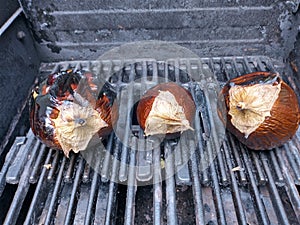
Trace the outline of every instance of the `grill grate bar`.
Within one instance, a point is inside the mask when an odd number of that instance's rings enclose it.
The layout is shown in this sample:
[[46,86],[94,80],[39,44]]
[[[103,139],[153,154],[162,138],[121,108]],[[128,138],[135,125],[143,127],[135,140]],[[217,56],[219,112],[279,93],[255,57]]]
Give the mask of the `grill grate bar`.
[[[43,167],[37,185],[35,192],[33,197],[25,220],[24,225],[27,225],[37,223],[33,220],[35,219],[34,216],[38,208],[37,204],[40,199],[40,195],[42,192],[42,186],[45,185],[44,182],[46,177],[47,169],[46,167]],[[45,161],[45,164],[49,164],[50,162],[53,151],[54,150],[50,149],[47,155],[47,157]],[[42,146],[42,148],[43,150],[45,146]]]
[[218,78],[219,81],[224,83],[231,79],[231,76],[235,73],[237,72],[233,70],[232,60],[227,59],[223,58],[221,60],[221,65],[223,65],[223,76],[222,78]]
[[[16,224],[18,217],[15,215],[19,215],[23,203],[30,186],[29,181],[29,174],[35,159],[35,157],[34,157],[37,153],[38,147],[34,147],[36,148],[31,149],[32,151],[30,155],[32,156],[29,158],[22,158],[24,159],[22,160],[27,162],[25,165],[23,172],[19,180],[19,184],[14,196],[15,196],[10,206],[9,210],[7,214],[4,222],[3,225]],[[25,145],[23,146],[26,146],[26,142]]]
[[91,184],[88,202],[87,207],[85,214],[84,225],[88,225],[92,223],[91,222],[93,214],[94,199],[96,198],[97,190],[98,192],[99,180],[99,175],[97,171],[99,170],[100,164],[100,160],[97,160],[95,167],[93,171],[92,183]]
[[83,183],[78,187],[78,199],[76,204],[76,208],[74,208],[74,214],[72,217],[74,216],[74,220],[72,220],[72,224],[83,224],[84,223],[87,211],[87,209],[89,202],[90,188],[91,188],[89,184],[85,183],[81,182]]
[[[103,166],[101,170],[101,180],[104,182],[108,182],[109,178],[109,165],[111,162],[110,160],[111,156],[109,151],[106,151],[105,154],[103,162]],[[110,143],[112,142],[111,140]],[[112,139],[111,137],[110,139]]]
[[243,161],[241,159],[237,150],[238,149],[237,146],[234,141],[232,136],[227,136],[227,139],[232,148],[232,152],[234,157],[236,161],[236,166],[239,166],[241,169],[236,172],[239,173],[240,178],[241,182],[241,184],[245,185],[247,182],[247,180],[244,170],[245,167]]
[[[189,158],[189,147],[187,142],[185,141],[180,141],[182,142],[178,143],[175,151],[174,158],[174,165],[177,172],[175,174],[175,180],[177,185],[189,185],[191,184],[191,180],[190,173],[187,162],[188,162]],[[189,135],[193,136],[193,134],[190,134],[190,131],[186,131],[188,132],[183,133],[181,137],[181,139],[186,140]],[[192,91],[190,85],[188,88],[191,93]],[[194,145],[192,149],[195,149],[195,145]],[[178,72],[178,78],[179,76],[179,70]]]
[[1,169],[0,176],[0,197],[1,197],[5,187],[6,183],[6,174],[9,169],[9,168],[17,153],[20,148],[21,145],[25,143],[25,137],[16,137],[16,138],[10,150],[6,156],[5,161]]
[[91,169],[89,165],[90,164],[86,164],[83,171],[84,171],[82,177],[82,182],[84,183],[88,183],[90,180],[90,173]]
[[[296,166],[297,164],[300,172],[300,154],[298,149],[300,149],[300,144],[298,139],[297,138],[293,138],[292,142],[294,143],[292,144],[289,143],[289,146],[293,154],[293,156],[296,162]],[[299,176],[298,173],[297,176]]]
[[[40,168],[41,170],[40,166],[42,162],[44,155],[45,155],[46,147],[43,143],[39,151],[39,153],[36,160],[32,170],[29,178],[29,182],[32,183],[32,184],[37,182],[38,178],[39,175],[38,175]],[[38,141],[37,143],[39,143]]]
[[265,225],[269,224],[268,216],[267,216],[265,208],[261,198],[261,195],[259,191],[258,187],[256,183],[255,177],[253,173],[253,168],[249,165],[251,165],[251,160],[244,147],[239,144],[239,148],[241,151],[246,171],[248,175],[251,188],[250,190],[252,190],[254,197],[255,202],[257,206],[258,210],[257,209],[258,215],[259,223]]
[[72,181],[73,173],[73,169],[75,165],[76,159],[76,155],[74,154],[70,154],[70,158],[68,166],[66,172],[64,176],[64,182],[70,183]]
[[267,65],[262,63],[262,60],[265,61],[267,60],[264,60],[260,57],[256,58],[258,59],[252,59],[252,61],[257,63],[258,72],[259,71],[267,71],[273,68],[273,66],[269,67],[267,67]]
[[[126,118],[121,117],[120,119],[124,119],[122,120],[125,121],[124,127],[123,127],[125,131],[124,136],[122,134],[123,145],[121,153],[121,161],[119,173],[119,180],[122,182],[127,180],[128,172],[127,170],[128,152],[127,146],[129,146],[130,131],[131,119],[131,112],[130,110],[133,104],[133,95],[134,91],[133,86],[129,86],[128,94],[127,95],[123,95],[124,101],[127,101],[127,104],[124,104],[126,108],[123,109],[121,108],[123,104],[121,104],[120,108],[120,112],[126,112],[127,110]],[[128,78],[128,82],[132,82],[134,80],[135,74],[134,64],[130,66],[130,73]],[[118,129],[122,129],[122,126],[121,128]]]
[[[134,223],[135,209],[135,196],[137,188],[136,183],[135,175],[136,171],[135,167],[136,163],[136,150],[134,149],[132,150],[130,150],[129,155],[130,158],[129,163],[128,180],[127,185],[127,193],[126,202],[127,208],[126,206],[125,212],[124,225],[130,225]],[[137,141],[134,137],[132,145],[135,147],[137,146]]]
[[[292,175],[288,172],[288,168],[287,168],[285,163],[284,160],[279,160],[280,166],[283,172],[284,177],[288,186],[288,187],[285,188],[290,192],[287,193],[290,193],[292,202],[295,204],[295,208],[299,209],[294,211],[298,212],[298,218],[300,214],[299,210],[300,206],[300,198],[299,193],[295,185],[294,183],[293,185],[293,179]],[[275,153],[278,159],[284,159],[285,158],[282,151],[276,150]]]
[[50,210],[47,210],[47,208],[44,208],[46,215],[45,222],[42,224],[46,225],[49,225],[51,222],[53,218],[52,216],[54,213],[55,207],[56,209],[57,201],[58,197],[60,188],[62,183],[63,175],[64,168],[66,163],[66,159],[65,156],[62,160],[58,174],[55,184],[54,188],[50,202],[50,204],[48,208]]
[[33,137],[33,133],[30,131],[27,135],[25,144],[21,146],[15,157],[10,165],[10,166],[6,174],[6,182],[12,184],[17,184],[19,181],[26,163],[26,159],[31,156],[30,155],[30,151],[35,152],[39,146],[39,142],[34,142],[36,141]]
[[[96,148],[93,146],[94,147],[89,147],[89,148],[86,152],[90,153],[90,151],[93,151],[92,154],[85,154],[85,152],[82,153],[84,157],[84,161],[88,162],[86,163],[85,163],[82,175],[82,182],[85,184],[90,182],[90,180],[92,169],[94,165],[92,163],[97,159],[99,159],[100,162],[101,157],[98,153],[98,148]],[[99,149],[100,151],[100,148]]]
[[238,60],[235,58],[231,61],[233,62],[233,66],[235,73],[232,74],[230,78],[231,79],[235,77],[240,76],[246,73],[244,71],[243,69],[244,68],[240,66],[242,65],[236,61]]
[[110,166],[108,166],[112,163],[111,160],[111,155],[113,144],[114,136],[113,134],[109,136],[107,147],[106,146],[107,151],[105,151],[105,154],[104,159],[102,165],[103,165],[101,171],[101,178],[102,182],[107,182],[109,179]]
[[109,190],[108,183],[105,184],[100,182],[98,189],[98,193],[96,201],[95,214],[94,223],[92,223],[96,225],[99,224],[105,224],[106,216],[106,211],[108,199],[108,194]]
[[245,66],[245,72],[248,73],[254,72],[257,70],[255,69],[254,68],[250,66],[249,60],[243,59],[243,62]]
[[138,151],[137,154],[137,161],[138,165],[136,177],[138,181],[142,181],[143,182],[151,180],[152,176],[152,173],[151,166],[150,162],[152,162],[152,152],[151,148],[149,148],[150,143],[147,141],[139,141],[138,144],[137,149],[139,149],[142,151]]
[[[295,175],[295,179],[299,182],[300,182],[300,172],[299,168],[296,163],[293,156],[292,155],[291,151],[287,150],[286,153],[287,158],[289,162],[289,164],[291,167]],[[291,146],[290,146],[288,146],[292,144],[291,143],[290,141],[289,145],[285,145],[285,147],[284,145],[285,149],[289,149],[288,147],[290,147],[290,150],[291,148],[292,150]]]
[[257,171],[258,180],[258,184],[261,185],[265,185],[267,182],[267,178],[266,178],[263,170],[261,165],[260,164],[260,160],[258,156],[255,152],[252,151],[251,153],[251,157],[252,156],[256,171]]
[[74,70],[77,71],[82,69],[82,66],[80,62],[79,62],[75,64],[75,66]]
[[[196,224],[200,225],[205,224],[204,215],[204,209],[202,195],[202,189],[200,183],[200,179],[197,165],[199,165],[199,160],[196,153],[194,152],[193,151],[189,164],[192,175],[191,175],[193,183],[193,188],[194,202],[195,208]],[[190,140],[189,147],[191,149],[195,146],[192,140],[191,142]]]
[[167,212],[167,218],[168,224],[173,225],[174,225],[178,224],[176,210],[176,197],[175,182],[173,174],[174,174],[174,158],[172,152],[172,148],[171,144],[167,141],[166,140],[164,149],[165,155],[164,153],[165,161],[166,181],[166,192]]
[[237,213],[239,224],[247,225],[247,221],[242,202],[240,191],[239,189],[237,180],[235,175],[235,171],[232,170],[233,168],[232,162],[231,162],[229,153],[231,153],[227,145],[224,143],[223,145],[224,151],[223,151],[224,153],[230,175],[232,192],[234,200],[234,202],[236,205]]
[[[201,123],[201,119],[203,122],[203,118],[205,114],[204,109],[202,102],[201,103],[201,104],[197,105],[199,104],[195,105],[198,107],[195,119],[195,123],[196,138],[199,149],[199,158],[207,163],[207,160],[205,159],[204,152],[203,144],[204,140],[203,139],[209,134],[205,135],[205,132],[210,129],[205,129],[205,127],[202,128],[205,130],[202,130],[200,125]],[[199,166],[199,170],[201,171],[201,180],[202,184],[207,185],[209,184],[210,180],[208,173],[208,169]],[[201,91],[199,89],[198,91],[192,92],[193,98],[199,100],[204,98]],[[195,101],[198,102],[200,101]],[[200,113],[200,117],[199,115]]]
[[116,142],[115,145],[113,156],[114,156],[112,164],[111,179],[111,180],[109,183],[109,190],[108,195],[106,212],[105,219],[105,225],[110,225],[112,222],[114,214],[114,210],[116,199],[117,187],[117,183],[114,182],[118,179],[117,178],[118,156],[120,147],[118,142]]
[[[216,170],[215,166],[215,162],[210,165],[210,171],[211,173],[213,189],[215,197],[217,211],[218,215],[218,219],[220,224],[226,224],[224,209],[222,204],[221,193],[219,184]],[[210,162],[212,159],[212,145],[210,141],[207,144],[208,151]]]
[[77,169],[76,168],[76,173],[70,198],[66,215],[64,220],[64,224],[67,225],[71,223],[73,211],[73,208],[76,203],[76,197],[77,191],[79,187],[80,179],[82,171],[84,167],[84,162],[83,158],[80,157],[80,158]]
[[[175,176],[177,185],[190,185],[191,183],[190,172],[187,164],[185,163],[188,162],[189,157],[188,153],[188,149],[189,149],[187,145],[182,143],[182,144],[179,149],[175,152],[175,165],[176,163],[178,158],[180,158],[180,164],[174,166],[176,166],[177,167]],[[193,146],[193,150],[195,147],[196,146]]]
[[268,71],[268,69],[265,64],[263,64],[261,60],[263,60],[261,58],[257,58],[257,60],[253,59],[252,58],[252,62],[256,64],[257,68],[257,71]]
[[[217,94],[216,89],[218,89],[218,84],[216,81],[216,77],[211,76],[213,77],[211,77],[206,78],[208,83],[205,83],[204,88],[204,94],[206,99],[207,105],[208,114],[209,118],[209,122],[211,126],[211,136],[213,144],[212,150],[214,151],[217,149],[221,149],[220,147],[219,138],[217,132],[221,127],[224,127],[219,120],[218,115],[216,115],[217,109],[217,104],[215,100],[218,98]],[[228,180],[227,175],[225,169],[223,158],[222,159],[221,154],[217,154],[217,159],[219,167],[221,183],[224,185],[228,185]],[[213,69],[213,61],[210,59],[208,62],[209,67]],[[215,76],[216,71],[212,70],[214,76]],[[205,74],[210,74],[210,72],[209,72]],[[216,122],[218,121],[219,123]],[[223,132],[218,132],[221,133]]]
[[230,69],[232,69],[232,67],[230,63],[224,58],[220,58],[220,69],[218,71],[217,75],[220,75],[216,77],[221,84],[224,83],[228,80],[229,80]]
[[261,154],[262,163],[267,175],[268,179],[268,184],[271,191],[270,194],[271,194],[275,197],[273,198],[272,198],[277,209],[277,216],[278,214],[280,221],[281,219],[281,224],[286,224],[286,225],[290,224],[287,216],[285,212],[285,209],[283,205],[275,183],[270,169],[269,166],[267,158],[265,154]]
[[162,180],[161,173],[161,160],[160,155],[161,157],[161,151],[159,147],[153,150],[153,197],[153,224],[156,225],[160,225],[162,222],[161,211],[162,213],[162,187],[161,178]]
[[[270,155],[273,167],[274,167],[274,170],[278,180],[278,184],[279,183],[283,184],[282,183],[284,180],[282,173],[280,169],[280,167],[278,163],[278,160],[277,160],[274,152],[270,152]],[[278,151],[278,149],[275,150]]]
[[54,176],[58,166],[59,166],[60,156],[60,152],[58,151],[56,151],[53,159],[51,163],[51,167],[49,172],[47,178],[49,181],[54,179]]

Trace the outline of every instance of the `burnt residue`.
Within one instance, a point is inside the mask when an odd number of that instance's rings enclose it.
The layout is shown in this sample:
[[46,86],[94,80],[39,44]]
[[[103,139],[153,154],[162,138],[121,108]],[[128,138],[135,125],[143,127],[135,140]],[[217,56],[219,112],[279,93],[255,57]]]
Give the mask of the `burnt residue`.
[[45,26],[52,27],[56,25],[55,18],[54,16],[53,16],[49,14],[55,10],[48,7],[44,9],[40,9],[42,8],[35,7],[36,14],[37,18],[36,18],[41,24],[41,26]]
[[35,24],[35,33],[38,38],[37,42],[50,42],[54,43],[57,39],[53,31],[50,30],[55,27],[56,24],[55,19],[54,17],[50,15],[50,12],[54,11],[50,8],[43,9],[39,8],[36,7],[33,11],[32,9],[32,15],[34,15],[33,21]]
[[52,43],[48,43],[47,46],[50,50],[51,49],[52,52],[55,53],[61,53],[59,52],[63,49],[62,48]]
[[281,13],[278,18],[279,27],[281,32],[280,33],[281,40],[283,44],[284,48],[282,49],[283,53],[282,53],[284,61],[286,59],[287,59],[290,53],[294,48],[295,43],[297,38],[298,30],[298,26],[294,25],[299,23],[299,13],[297,14],[298,9],[298,5],[291,6],[293,5],[287,3],[290,2],[294,2],[292,1],[286,1],[286,3],[278,4],[281,9]]
[[56,21],[54,16],[51,15],[51,12],[56,11],[57,7],[53,4],[49,4],[47,7],[43,8],[37,6],[33,6],[31,1],[21,1],[24,10],[24,14],[25,14],[33,35],[37,43],[46,43],[46,46],[54,53],[59,53],[61,50],[61,48],[56,46],[55,42],[57,41],[57,37],[53,31],[56,25]]
[[[300,89],[300,83],[299,79],[300,75],[300,53],[299,55],[300,49],[300,34],[298,34],[296,40],[294,48],[289,55],[289,56],[286,62],[286,72],[292,74],[293,76],[288,81],[289,83],[295,91],[297,93],[299,93]],[[300,103],[300,98],[298,95],[298,100]]]

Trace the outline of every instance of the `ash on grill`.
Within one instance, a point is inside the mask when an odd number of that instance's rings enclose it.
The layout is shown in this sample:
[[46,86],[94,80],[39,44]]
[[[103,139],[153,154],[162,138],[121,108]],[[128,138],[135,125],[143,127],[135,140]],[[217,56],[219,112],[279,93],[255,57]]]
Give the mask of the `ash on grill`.
[[[167,64],[153,60],[113,61],[96,62],[92,61],[65,62],[41,64],[41,75],[68,68],[88,70],[103,74],[120,92],[120,112],[124,112],[120,119],[125,124],[118,124],[123,132],[113,134],[105,141],[106,151],[100,147],[95,147],[92,154],[82,155],[71,154],[69,159],[65,158],[61,152],[47,148],[36,139],[30,130],[26,137],[17,137],[7,154],[0,173],[0,200],[5,203],[0,204],[0,220],[2,224],[153,224],[300,224],[300,199],[299,194],[300,176],[299,131],[294,138],[283,146],[270,151],[262,152],[249,151],[229,134],[220,144],[217,120],[213,111],[216,106],[215,98],[219,89],[217,79],[221,84],[234,77],[256,71],[277,71],[282,74],[282,65],[265,57],[229,57],[227,58],[212,58],[171,60]],[[196,103],[197,113],[195,120],[196,137],[182,143],[175,140],[169,140],[158,146],[139,140],[143,135],[130,110],[123,110],[133,106],[134,99],[142,95],[143,91],[157,83],[156,77],[163,77],[181,84],[190,90]],[[186,74],[197,74],[198,80],[191,80]],[[144,151],[137,151],[127,146],[133,146]],[[161,165],[163,161],[163,169],[154,165]],[[137,186],[137,184],[147,184],[147,186]],[[86,162],[93,162],[92,166]],[[179,145],[177,151],[173,150]],[[121,91],[126,90],[126,95]]]

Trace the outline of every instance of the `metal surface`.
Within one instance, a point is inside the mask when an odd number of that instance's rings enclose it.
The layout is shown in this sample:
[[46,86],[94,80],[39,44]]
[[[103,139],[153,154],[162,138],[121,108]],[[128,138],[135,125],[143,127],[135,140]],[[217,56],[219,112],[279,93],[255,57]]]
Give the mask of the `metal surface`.
[[266,55],[274,58],[285,59],[293,48],[298,30],[297,24],[299,23],[296,11],[298,7],[298,1],[284,0],[279,1],[265,0],[251,0],[225,1],[207,0],[203,1],[191,0],[168,1],[138,0],[108,2],[91,0],[86,1],[60,2],[53,0],[41,1],[20,0],[28,20],[31,24],[33,32],[39,43],[38,48],[42,61],[53,61],[79,59],[86,60],[92,60],[113,48],[125,43],[149,40],[158,40],[176,43],[192,50],[200,56],[216,56],[253,55]]
[[20,14],[23,10],[21,7],[17,9],[12,15],[0,28],[0,37],[8,28]]
[[[213,84],[211,78],[202,76],[209,69],[214,79],[219,81],[221,86],[228,79],[250,72],[260,70],[264,71],[275,70],[281,73],[284,79],[293,82],[289,75],[284,73],[281,64],[266,57],[255,56],[251,57],[232,57],[170,60],[167,65],[153,60],[138,59],[130,61],[81,61],[41,64],[41,76],[61,69],[76,68],[101,72],[120,92],[120,108],[127,109],[134,101],[135,96],[140,96],[146,89],[155,84],[155,79],[144,84],[143,76],[159,74],[167,76],[190,90],[196,103],[198,113],[195,118],[195,130],[196,138],[180,143],[177,154],[171,154],[179,144],[173,140],[166,140],[161,147],[153,146],[139,137],[143,135],[137,124],[134,123],[129,109],[122,115],[124,132],[111,135],[105,144],[107,151],[97,147],[90,157],[96,159],[97,164],[89,165],[87,156],[71,154],[69,159],[65,158],[62,153],[46,148],[29,132],[25,138],[17,138],[9,152],[0,173],[0,189],[3,197],[9,192],[8,187],[15,187],[14,198],[3,207],[0,222],[7,224],[23,223],[28,224],[160,224],[300,224],[300,198],[299,194],[300,180],[300,135],[299,130],[294,138],[283,146],[266,152],[257,152],[249,150],[228,133],[222,143],[218,143],[218,125],[213,112],[215,105],[211,97],[219,88]],[[193,81],[185,78],[184,72],[199,74],[199,80]],[[141,78],[143,85],[139,85],[139,79],[129,88],[131,82],[137,77]],[[128,88],[129,95],[125,95],[121,90]],[[220,152],[215,156],[215,150],[220,147]],[[119,135],[123,135],[122,143]],[[185,164],[185,158],[190,159]],[[166,180],[161,180],[166,174]],[[206,168],[203,163],[208,163]],[[203,160],[207,156],[207,161]]]
[[28,96],[32,87],[40,65],[40,60],[34,45],[34,41],[28,28],[18,1],[10,1],[0,0],[1,9],[0,12],[0,34],[0,59],[1,63],[0,76],[0,97],[1,95],[0,102],[0,119],[1,123],[0,130],[0,155],[8,150],[7,144],[13,142],[16,135],[15,130],[21,131],[23,129],[23,133],[19,133],[19,135],[26,135],[28,127],[20,128],[24,125],[24,121],[28,120],[27,114],[22,114],[23,111],[27,109],[26,104],[28,100]]

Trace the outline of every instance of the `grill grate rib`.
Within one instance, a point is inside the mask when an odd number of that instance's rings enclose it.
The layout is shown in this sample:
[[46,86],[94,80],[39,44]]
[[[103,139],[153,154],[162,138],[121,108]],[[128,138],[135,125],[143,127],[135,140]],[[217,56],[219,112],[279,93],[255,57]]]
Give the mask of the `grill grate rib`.
[[[47,169],[44,167],[41,172],[34,196],[33,196],[31,204],[26,218],[24,224],[28,225],[33,223],[33,218],[29,217],[33,215],[34,215],[34,211],[38,211],[36,210],[39,209],[38,205],[37,205],[39,200],[41,200],[40,194],[43,187],[46,175]],[[52,150],[50,149],[46,159],[44,163],[49,164],[50,160],[51,160]],[[64,165],[62,163],[61,167],[62,169]]]
[[[120,114],[119,132],[111,135],[106,142],[106,152],[101,146],[94,149],[94,153],[85,157],[71,153],[69,159],[65,158],[61,152],[46,148],[29,131],[26,137],[18,137],[13,144],[1,169],[0,176],[0,196],[6,194],[6,183],[17,186],[14,198],[6,214],[0,217],[2,224],[15,224],[17,220],[27,194],[31,187],[36,186],[24,223],[27,224],[116,224],[117,210],[124,205],[124,218],[117,221],[123,221],[127,225],[143,221],[143,215],[139,215],[140,207],[144,207],[137,198],[138,184],[150,184],[153,192],[144,198],[153,198],[151,211],[153,224],[179,224],[183,221],[179,196],[184,195],[184,191],[179,193],[178,187],[192,186],[193,201],[194,219],[190,224],[300,224],[300,199],[297,187],[300,183],[300,174],[299,133],[289,142],[282,147],[266,152],[251,152],[228,133],[223,142],[218,141],[221,133],[219,121],[216,117],[216,98],[221,84],[234,77],[254,71],[277,71],[283,75],[283,65],[262,56],[232,57],[170,60],[166,63],[148,59],[101,61],[81,61],[41,64],[41,76],[61,70],[72,68],[89,70],[104,76],[120,93],[119,102]],[[157,146],[152,141],[140,139],[143,135],[137,124],[132,124],[133,112],[129,111],[146,90],[159,82],[160,77],[166,81],[171,79],[189,89],[196,103],[197,112],[195,119],[195,138],[188,138],[181,142],[170,140],[165,141],[162,146]],[[118,182],[128,185],[125,193],[126,199],[118,199],[118,192],[121,191]],[[196,78],[193,83],[186,74]],[[96,160],[93,166],[87,163]],[[294,80],[286,76],[286,80]],[[166,176],[165,182],[160,181]],[[44,166],[51,165],[51,169]],[[174,176],[174,171],[178,171]]]

